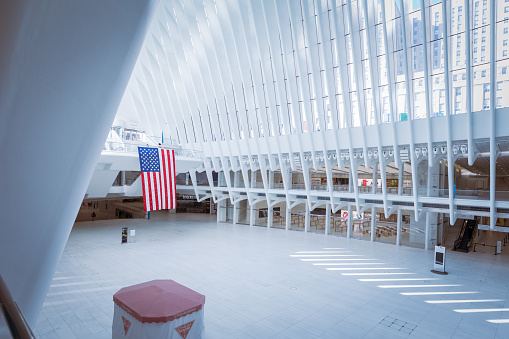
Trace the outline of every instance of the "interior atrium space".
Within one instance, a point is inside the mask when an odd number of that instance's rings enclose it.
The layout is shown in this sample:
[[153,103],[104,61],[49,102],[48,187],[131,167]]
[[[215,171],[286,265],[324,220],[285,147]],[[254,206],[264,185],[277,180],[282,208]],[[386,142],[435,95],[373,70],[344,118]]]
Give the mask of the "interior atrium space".
[[[204,338],[472,337],[503,338],[509,330],[506,245],[509,231],[509,0],[114,0],[70,2],[63,0],[21,0],[0,2],[0,234],[0,306],[0,337],[15,338],[17,330],[43,338],[112,337],[113,294],[122,287],[157,279],[175,279],[206,296]],[[155,158],[145,158],[143,152],[153,152]],[[365,327],[355,318],[366,316]]]

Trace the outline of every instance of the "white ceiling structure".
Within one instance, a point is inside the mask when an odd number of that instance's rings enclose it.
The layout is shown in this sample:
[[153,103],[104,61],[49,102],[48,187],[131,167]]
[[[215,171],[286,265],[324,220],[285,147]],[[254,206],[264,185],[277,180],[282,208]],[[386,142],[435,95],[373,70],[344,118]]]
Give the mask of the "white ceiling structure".
[[[324,170],[328,178],[346,167],[351,168],[354,181],[358,178],[360,165],[369,173],[378,166],[383,183],[388,173],[395,172],[387,164],[394,162],[396,168],[407,162],[405,173],[416,175],[418,163],[425,158],[430,166],[440,160],[452,163],[459,159],[462,167],[490,175],[490,216],[495,217],[495,177],[505,161],[497,165],[496,155],[505,151],[503,142],[509,134],[502,126],[509,124],[509,88],[509,61],[508,52],[509,8],[505,0],[308,0],[293,1],[259,0],[248,1],[230,0],[162,0],[154,18],[117,114],[115,124],[144,131],[150,136],[168,136],[183,147],[203,151],[205,165],[197,170],[237,172],[249,183],[248,171],[297,171]],[[448,166],[449,190],[454,186],[453,166]],[[478,157],[489,157],[489,164],[474,166]],[[416,214],[420,208],[419,196],[414,192],[413,201]],[[450,211],[456,209],[452,190],[449,194]],[[413,191],[417,192],[417,180],[413,180]],[[355,203],[360,204],[357,190]]]

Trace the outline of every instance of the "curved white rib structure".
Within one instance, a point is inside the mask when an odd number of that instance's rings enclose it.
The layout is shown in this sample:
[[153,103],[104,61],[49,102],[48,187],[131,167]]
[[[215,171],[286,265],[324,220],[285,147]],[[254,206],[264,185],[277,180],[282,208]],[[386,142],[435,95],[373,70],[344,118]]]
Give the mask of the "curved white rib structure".
[[[375,0],[337,1],[216,0],[191,1],[166,0],[161,2],[116,118],[152,135],[169,135],[184,147],[203,151],[204,163],[196,172],[206,171],[210,183],[214,172],[222,172],[220,183],[209,188],[194,186],[198,199],[213,198],[217,203],[228,199],[236,208],[243,199],[249,202],[251,216],[256,204],[263,202],[269,210],[269,227],[272,223],[271,208],[284,202],[288,211],[299,204],[306,204],[306,215],[319,206],[325,206],[329,213],[354,208],[359,212],[382,209],[386,217],[403,209],[411,211],[416,220],[427,217],[426,239],[433,239],[435,213],[450,213],[451,225],[459,214],[490,217],[490,228],[494,231],[497,218],[509,217],[509,202],[496,198],[497,177],[505,174],[505,154],[508,150],[509,99],[509,62],[508,51],[509,8],[504,0],[442,1]],[[457,172],[462,169],[489,177],[489,197],[463,197]],[[359,172],[381,181],[381,188],[366,192],[358,187]],[[324,173],[325,184],[317,189],[310,173],[318,170]],[[348,173],[350,185],[344,189],[334,185],[335,177]],[[299,187],[292,183],[292,172],[302,173],[304,185]],[[400,179],[398,191],[386,186],[388,177]],[[274,172],[281,177],[281,184],[274,183]],[[410,183],[409,189],[401,187],[404,180]]]

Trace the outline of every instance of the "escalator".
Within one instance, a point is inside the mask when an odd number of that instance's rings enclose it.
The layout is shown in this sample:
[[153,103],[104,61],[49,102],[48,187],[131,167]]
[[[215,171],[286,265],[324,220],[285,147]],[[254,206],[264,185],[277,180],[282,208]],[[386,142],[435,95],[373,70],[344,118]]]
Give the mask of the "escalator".
[[471,248],[474,241],[473,241],[475,237],[477,229],[477,220],[465,220],[460,233],[459,237],[455,241],[453,250],[460,251],[468,253]]

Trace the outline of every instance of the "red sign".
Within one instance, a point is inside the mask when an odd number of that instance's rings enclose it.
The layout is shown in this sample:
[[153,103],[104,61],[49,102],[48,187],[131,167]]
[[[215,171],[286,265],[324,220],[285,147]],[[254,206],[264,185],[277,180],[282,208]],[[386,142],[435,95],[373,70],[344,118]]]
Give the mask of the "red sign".
[[131,322],[123,316],[122,317],[123,325],[125,333],[126,336],[128,332],[131,324]]
[[187,336],[194,322],[194,319],[193,321],[186,323],[175,328],[175,329],[180,336],[184,339],[186,339]]

